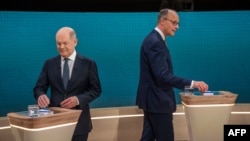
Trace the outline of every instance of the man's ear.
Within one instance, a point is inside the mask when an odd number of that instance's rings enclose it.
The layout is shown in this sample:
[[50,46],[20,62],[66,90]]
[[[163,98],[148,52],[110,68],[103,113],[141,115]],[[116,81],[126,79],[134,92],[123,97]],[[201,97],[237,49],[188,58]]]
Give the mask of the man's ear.
[[75,43],[75,47],[77,45],[78,41],[76,38]]

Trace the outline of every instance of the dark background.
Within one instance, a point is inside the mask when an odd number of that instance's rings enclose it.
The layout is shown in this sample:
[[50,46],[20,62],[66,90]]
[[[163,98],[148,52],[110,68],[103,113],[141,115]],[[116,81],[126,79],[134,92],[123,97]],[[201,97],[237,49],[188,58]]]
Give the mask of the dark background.
[[178,11],[217,11],[240,10],[250,10],[250,5],[245,3],[250,0],[0,0],[0,10],[5,11],[53,11],[76,12],[142,12],[159,11],[160,8],[166,7],[175,9]]

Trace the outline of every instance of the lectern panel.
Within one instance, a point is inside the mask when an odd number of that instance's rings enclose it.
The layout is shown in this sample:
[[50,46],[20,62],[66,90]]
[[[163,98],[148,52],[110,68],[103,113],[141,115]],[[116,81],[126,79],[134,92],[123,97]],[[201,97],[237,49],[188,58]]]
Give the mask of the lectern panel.
[[49,109],[55,114],[49,115],[43,115],[36,117],[29,117],[27,112],[8,113],[7,115],[11,128],[11,130],[16,140],[17,141],[45,141],[49,140],[58,141],[70,141],[72,137],[73,133],[79,117],[81,113],[81,110],[75,110],[67,109],[56,107],[50,107]]
[[183,102],[188,105],[195,105],[212,104],[234,104],[236,99],[238,95],[230,92],[228,91],[218,91],[216,95],[212,95],[206,96],[199,94],[201,95],[186,95],[182,92],[180,93],[182,102]]
[[50,109],[55,112],[54,113],[53,115],[37,117],[30,117],[26,115],[17,113],[9,113],[7,114],[10,124],[28,128],[39,128],[57,125],[74,122],[78,122],[78,118],[81,112],[81,110],[74,110],[61,108],[55,107],[51,107]]
[[222,141],[223,139],[223,129],[224,125],[228,123],[230,114],[234,106],[235,100],[236,102],[237,95],[227,91],[217,91],[219,92],[215,95],[185,95],[182,93],[180,93],[184,110],[190,137],[191,141]]

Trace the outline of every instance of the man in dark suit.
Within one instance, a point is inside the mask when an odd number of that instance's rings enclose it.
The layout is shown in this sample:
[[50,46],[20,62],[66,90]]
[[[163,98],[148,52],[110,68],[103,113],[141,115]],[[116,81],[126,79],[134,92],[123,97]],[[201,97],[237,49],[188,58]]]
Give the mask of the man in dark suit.
[[173,122],[172,124],[173,117],[172,113],[176,111],[176,103],[174,91],[173,87],[174,88],[182,89],[186,86],[191,86],[192,88],[196,88],[201,92],[208,91],[208,86],[205,82],[201,81],[195,81],[188,79],[176,76],[173,72],[173,67],[169,50],[165,43],[165,38],[168,36],[173,36],[175,32],[179,27],[179,17],[176,11],[169,9],[163,9],[159,12],[157,25],[154,30],[150,32],[148,36],[143,41],[140,52],[140,75],[137,96],[136,103],[139,108],[143,109],[144,113],[144,120],[141,141],[174,141]]
[[[43,108],[49,106],[55,107],[59,107],[71,109],[81,109],[82,111],[75,129],[72,141],[87,141],[88,135],[92,128],[91,118],[90,111],[89,103],[99,97],[101,93],[101,86],[98,74],[97,66],[95,61],[80,55],[76,52],[75,48],[77,44],[77,39],[75,31],[69,27],[61,27],[56,34],[56,42],[57,48],[59,55],[53,58],[49,59],[45,62],[39,77],[34,88],[33,87],[34,94],[39,106]],[[63,67],[66,62],[67,58],[68,70],[68,80],[64,87],[63,78],[63,71]],[[49,87],[51,92],[50,95],[49,99],[46,94]]]

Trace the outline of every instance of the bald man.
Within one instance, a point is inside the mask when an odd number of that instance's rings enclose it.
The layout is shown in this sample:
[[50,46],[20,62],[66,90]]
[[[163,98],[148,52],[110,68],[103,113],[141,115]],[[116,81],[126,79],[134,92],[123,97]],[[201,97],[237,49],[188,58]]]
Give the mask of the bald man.
[[[39,77],[33,89],[35,99],[36,99],[38,104],[41,108],[48,107],[60,107],[70,109],[79,109],[83,111],[80,116],[73,135],[72,141],[87,141],[88,135],[92,128],[92,124],[91,119],[89,103],[99,97],[101,93],[101,86],[100,82],[96,63],[92,60],[83,56],[76,52],[77,39],[76,32],[72,28],[68,27],[62,27],[57,31],[56,36],[56,44],[59,55],[56,56],[45,61]],[[69,74],[67,83],[68,84],[64,85],[63,78],[63,67],[67,60],[68,66],[68,70]],[[50,99],[47,95],[47,91],[50,86]]]
[[193,88],[197,88],[201,92],[208,91],[208,86],[205,82],[201,81],[196,81],[177,76],[173,73],[173,66],[169,50],[165,42],[165,38],[169,36],[174,36],[175,32],[179,27],[179,17],[175,10],[167,9],[162,9],[158,15],[158,20],[157,25],[154,30],[150,32],[144,40],[141,46],[140,55],[140,71],[138,88],[136,102],[139,108],[143,109],[144,113],[144,119],[142,135],[140,141],[174,141],[174,137],[173,122],[172,124],[173,117],[172,113],[176,111],[176,103],[174,91],[174,88],[182,89],[186,86],[189,86]]

